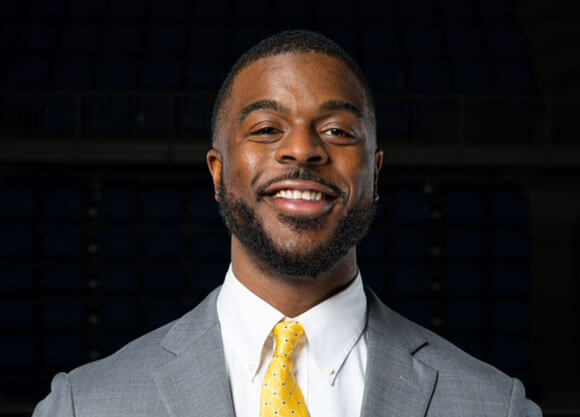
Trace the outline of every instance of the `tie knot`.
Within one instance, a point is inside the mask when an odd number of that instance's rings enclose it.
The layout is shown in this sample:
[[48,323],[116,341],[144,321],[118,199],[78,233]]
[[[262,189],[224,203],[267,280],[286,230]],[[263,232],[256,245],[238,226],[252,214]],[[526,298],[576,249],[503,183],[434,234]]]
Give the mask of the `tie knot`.
[[283,321],[278,323],[275,327],[273,333],[275,337],[276,347],[274,356],[283,356],[291,358],[293,350],[301,341],[305,335],[304,327],[297,321]]

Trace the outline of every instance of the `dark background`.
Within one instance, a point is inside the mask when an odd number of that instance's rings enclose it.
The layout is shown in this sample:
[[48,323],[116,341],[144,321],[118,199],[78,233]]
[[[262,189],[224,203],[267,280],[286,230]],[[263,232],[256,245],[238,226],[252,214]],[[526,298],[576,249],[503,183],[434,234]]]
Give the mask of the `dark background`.
[[393,308],[455,342],[470,353],[523,380],[530,395],[548,416],[580,415],[580,306],[580,140],[580,31],[577,24],[580,9],[576,1],[510,0],[319,0],[315,1],[253,0],[4,0],[0,1],[0,323],[0,416],[29,415],[35,403],[47,394],[53,373],[105,356],[133,338],[186,312],[223,280],[229,257],[229,238],[219,219],[204,158],[209,146],[210,109],[217,89],[235,58],[262,37],[285,28],[315,28],[335,40],[359,60],[376,94],[379,141],[386,158],[380,184],[380,211],[370,233],[358,250],[363,279]]

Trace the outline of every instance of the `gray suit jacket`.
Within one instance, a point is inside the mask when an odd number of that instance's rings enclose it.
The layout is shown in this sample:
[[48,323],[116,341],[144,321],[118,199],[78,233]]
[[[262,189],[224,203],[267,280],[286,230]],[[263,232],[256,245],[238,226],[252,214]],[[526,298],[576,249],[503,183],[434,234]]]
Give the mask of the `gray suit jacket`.
[[[216,308],[217,289],[199,305],[181,318],[130,343],[111,356],[55,376],[52,383],[52,391],[35,409],[33,417],[52,416],[73,417],[142,417],[146,416],[197,417],[233,417],[234,413]],[[480,416],[541,416],[541,411],[535,404],[525,398],[524,388],[520,382],[473,358],[435,334],[411,322],[389,309],[369,289],[368,295],[368,323],[367,327],[368,359],[361,417]]]

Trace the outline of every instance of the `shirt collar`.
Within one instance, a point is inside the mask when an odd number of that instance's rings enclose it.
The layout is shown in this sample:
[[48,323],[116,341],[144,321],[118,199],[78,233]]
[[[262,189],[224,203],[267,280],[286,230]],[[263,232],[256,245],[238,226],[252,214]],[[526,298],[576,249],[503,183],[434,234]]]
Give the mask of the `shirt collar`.
[[[326,375],[328,381],[332,384],[348,355],[361,336],[366,324],[366,314],[367,304],[360,271],[348,287],[295,318],[301,322],[305,330],[309,349],[320,371]],[[270,358],[263,358],[264,346],[274,326],[281,320],[285,318],[284,314],[253,293],[236,278],[230,265],[217,302],[219,320],[225,334],[232,335],[232,339],[238,341],[235,346],[235,354],[242,363],[255,364],[255,368],[249,370],[251,378],[256,375],[263,360],[269,362]]]

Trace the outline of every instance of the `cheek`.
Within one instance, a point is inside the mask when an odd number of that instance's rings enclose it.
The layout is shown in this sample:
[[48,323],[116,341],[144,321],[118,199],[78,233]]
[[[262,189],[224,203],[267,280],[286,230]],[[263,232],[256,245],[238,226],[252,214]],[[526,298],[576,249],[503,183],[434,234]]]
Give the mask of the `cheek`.
[[226,177],[232,185],[236,186],[236,189],[246,189],[254,184],[262,169],[265,157],[264,152],[257,152],[247,147],[242,147],[237,151],[231,153],[231,162],[225,172]]

